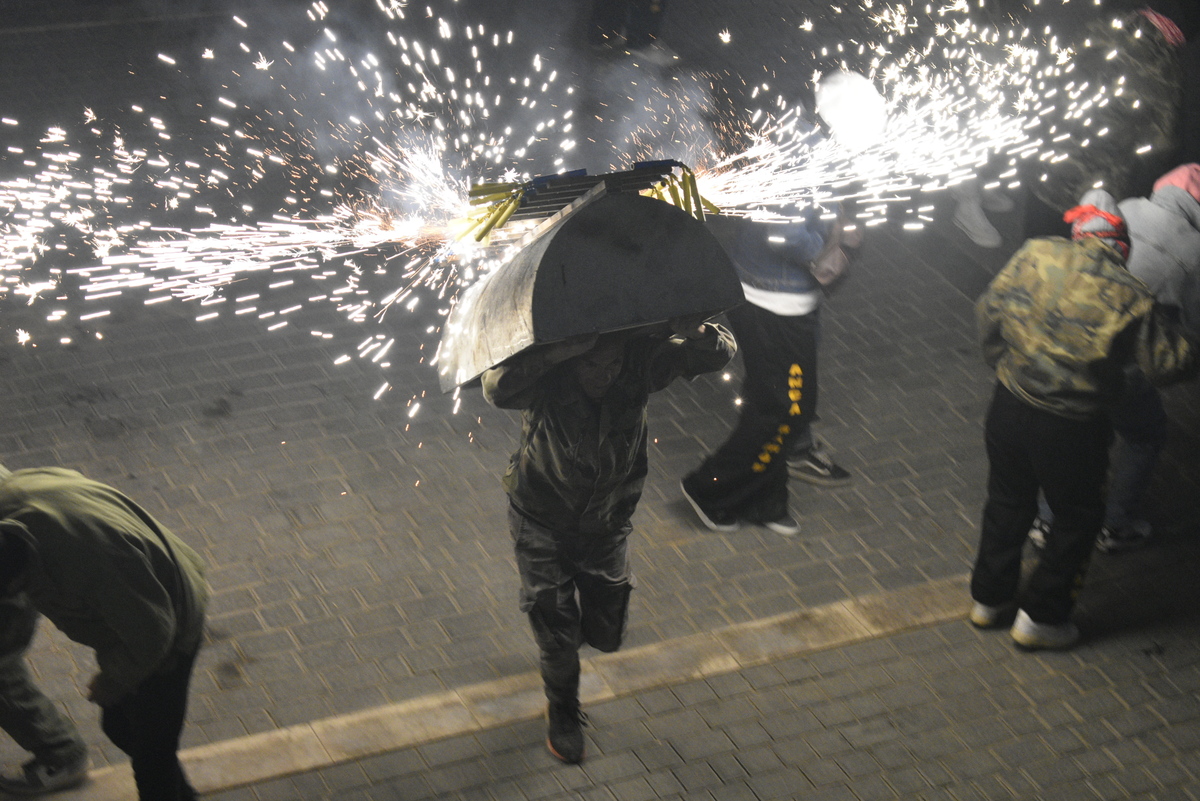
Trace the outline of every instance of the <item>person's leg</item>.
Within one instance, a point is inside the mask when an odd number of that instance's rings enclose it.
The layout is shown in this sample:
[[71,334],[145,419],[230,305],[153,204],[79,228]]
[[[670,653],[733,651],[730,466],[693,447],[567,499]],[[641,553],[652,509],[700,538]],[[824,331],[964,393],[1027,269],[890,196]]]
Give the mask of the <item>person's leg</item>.
[[634,584],[629,570],[628,537],[633,525],[627,524],[621,531],[612,536],[597,538],[588,554],[582,571],[575,576],[575,582],[578,586],[582,640],[601,652],[617,651],[622,643],[628,615],[629,598]]
[[950,190],[956,202],[953,220],[956,226],[961,230],[976,244],[984,248],[998,248],[1003,242],[1002,236],[986,216],[984,210],[982,190],[978,179],[974,178],[957,185]]
[[562,550],[553,531],[537,523],[510,506],[508,516],[518,570],[521,579],[520,608],[529,618],[532,630],[540,652],[540,664],[547,697],[553,703],[576,702],[579,672],[578,649],[581,639],[578,606],[575,599],[576,588],[571,576],[564,570]]
[[1021,607],[1033,622],[1055,626],[1067,623],[1085,575],[1090,555],[1101,527],[1104,513],[1104,486],[1112,435],[1109,420],[1076,421],[1040,412],[1031,420],[1029,431],[1035,470],[1053,514],[1053,521],[1046,536],[1046,542],[1021,599]]
[[792,348],[793,359],[799,367],[803,384],[799,415],[793,417],[793,442],[789,450],[787,461],[790,476],[815,485],[829,487],[842,486],[851,482],[853,477],[849,472],[835,462],[813,431],[812,424],[817,418],[819,391],[818,355],[820,335],[820,307],[811,313],[791,318],[795,337]]
[[186,715],[188,689],[196,652],[172,654],[162,668],[148,678],[131,694],[114,704],[102,709],[101,726],[106,735],[130,758],[140,801],[194,801],[198,796],[187,780],[178,758],[179,741]]
[[571,577],[571,560],[561,547],[555,532],[526,517],[510,505],[508,513],[517,565],[521,581],[520,608],[528,617],[539,652],[539,667],[548,703],[547,747],[556,758],[569,763],[582,761],[584,750],[582,727],[585,719],[580,710],[578,696],[580,671],[579,650],[582,636],[575,584]]
[[1028,451],[1025,433],[1032,410],[997,382],[985,424],[985,441],[989,464],[987,498],[983,512],[979,546],[971,578],[971,595],[974,601],[989,607],[1004,607],[1016,599],[1020,576],[1022,547],[1036,512],[1038,484]]
[[76,727],[35,684],[23,656],[33,639],[38,615],[23,594],[0,600],[0,727],[22,748],[32,753],[35,759],[52,772],[70,766],[77,773],[86,759],[87,749]]
[[795,435],[794,423],[803,416],[805,381],[801,366],[793,359],[795,334],[790,327],[794,318],[781,317],[748,303],[731,310],[727,315],[742,355],[745,375],[741,389],[741,404],[738,422],[724,444],[694,471],[683,479],[683,488],[690,501],[718,525],[737,522],[772,523],[788,517],[787,455]]
[[[1104,523],[1107,533],[1118,539],[1140,522],[1141,501],[1150,480],[1152,472],[1167,438],[1167,417],[1159,391],[1139,374],[1139,379],[1126,398],[1112,413],[1113,428],[1119,436],[1113,451],[1112,474],[1110,480]],[[1126,547],[1138,544],[1130,542]]]
[[794,415],[793,440],[788,452],[789,461],[806,455],[816,445],[812,426],[817,414],[819,395],[818,349],[819,345],[820,307],[810,313],[792,318],[794,337],[791,351],[792,359],[800,368],[800,378],[802,382],[799,415]]

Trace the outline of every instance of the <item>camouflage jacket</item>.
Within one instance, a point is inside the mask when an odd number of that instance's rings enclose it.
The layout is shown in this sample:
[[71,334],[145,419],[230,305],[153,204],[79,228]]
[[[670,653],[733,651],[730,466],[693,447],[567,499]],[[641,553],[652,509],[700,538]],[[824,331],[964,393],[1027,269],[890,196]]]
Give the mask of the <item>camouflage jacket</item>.
[[1092,106],[1084,114],[1057,121],[1054,149],[1062,158],[1049,159],[1030,184],[1034,195],[1061,213],[1076,205],[1080,197],[1098,182],[1117,199],[1147,193],[1152,180],[1174,164],[1165,161],[1175,148],[1177,121],[1182,98],[1181,71],[1177,51],[1148,19],[1135,12],[1118,17],[1116,25],[1110,15],[1102,15],[1084,28],[1074,59],[1075,69],[1059,78],[1058,99],[1063,108],[1080,91],[1080,101],[1091,97],[1101,86],[1106,87],[1106,102]]
[[737,347],[727,329],[708,323],[706,336],[693,340],[636,338],[627,345],[624,364],[616,380],[599,403],[587,399],[567,364],[552,365],[533,351],[483,373],[483,391],[488,400],[500,408],[521,409],[523,427],[520,444],[502,481],[512,504],[526,516],[551,529],[594,536],[616,533],[629,521],[640,498],[647,470],[647,434],[646,409],[650,393],[664,388],[677,377],[689,378],[724,367]]
[[1080,419],[1101,415],[1123,391],[1128,371],[1139,367],[1153,384],[1163,384],[1193,376],[1198,368],[1196,352],[1167,308],[1157,305],[1146,284],[1126,271],[1119,252],[1095,238],[1077,241],[1055,237],[1028,240],[993,280],[976,305],[976,315],[985,362],[996,370],[998,380],[1024,402],[1061,416]]

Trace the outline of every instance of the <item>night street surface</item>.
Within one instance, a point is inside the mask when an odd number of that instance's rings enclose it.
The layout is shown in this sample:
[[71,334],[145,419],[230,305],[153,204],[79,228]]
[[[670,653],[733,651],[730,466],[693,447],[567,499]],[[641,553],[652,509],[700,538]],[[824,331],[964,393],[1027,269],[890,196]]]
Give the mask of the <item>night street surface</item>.
[[[666,654],[688,638],[868,599],[909,604],[927,588],[961,584],[962,618],[884,627],[870,636],[756,664],[615,690],[616,697],[590,706],[589,756],[582,766],[561,766],[544,751],[544,722],[523,715],[379,754],[339,760],[243,787],[197,782],[208,797],[224,799],[944,799],[1200,799],[1200,520],[1197,515],[1200,421],[1194,382],[1165,392],[1172,433],[1146,504],[1156,537],[1144,552],[1094,558],[1076,616],[1086,640],[1071,653],[1032,655],[1015,652],[1006,634],[977,632],[966,623],[966,584],[987,477],[981,425],[993,382],[975,344],[972,300],[1020,242],[1021,209],[993,217],[1006,240],[997,252],[979,249],[954,228],[940,199],[938,222],[922,233],[875,227],[822,311],[820,434],[856,481],[838,490],[792,482],[792,505],[804,531],[791,539],[754,527],[723,535],[704,529],[679,494],[678,479],[721,442],[736,414],[737,369],[675,385],[650,401],[650,477],[634,522],[633,555],[636,578],[626,648]],[[198,323],[196,301],[148,304],[135,292],[112,300],[105,318],[78,320],[94,304],[66,285],[62,298],[0,298],[0,460],[9,468],[64,465],[124,490],[203,555],[213,590],[207,642],[193,680],[184,752],[394,704],[527,677],[536,670],[536,649],[521,613],[499,479],[519,434],[518,416],[488,407],[476,389],[464,390],[457,413],[428,363],[440,318],[435,300],[389,311],[382,324],[352,322],[329,305],[309,305],[276,331],[254,314]],[[133,103],[165,120],[181,161],[215,141],[197,106],[225,94],[266,109],[282,102],[257,75],[240,88],[221,85],[229,64],[199,58],[205,47],[311,35],[310,24],[291,4],[171,6],[147,3],[76,4],[68,21],[24,3],[0,32],[0,116],[20,122],[0,130],[5,142],[31,147],[52,124],[82,130],[85,107],[103,124],[127,125]],[[796,2],[669,3],[663,38],[681,57],[667,72],[594,56],[581,47],[582,4],[520,2],[513,10],[474,0],[450,6],[455,25],[478,19],[490,30],[515,30],[522,60],[537,50],[570,65],[583,94],[610,104],[630,82],[691,82],[700,71],[721,75],[718,97],[741,103],[748,83],[770,79],[774,92],[804,93],[814,66],[795,33]],[[94,668],[89,653],[44,625],[30,657],[41,685],[80,724],[98,770],[126,761],[99,731],[96,711],[80,694]],[[367,38],[380,32],[372,3],[330,3],[336,23]],[[243,203],[270,210],[288,187],[267,181],[225,198],[235,216]],[[336,360],[381,331],[394,340],[386,368],[367,359]],[[613,106],[610,119],[578,124],[603,142],[619,139],[629,111]],[[603,172],[604,148],[580,144],[578,165]],[[145,218],[168,217],[162,197],[145,196]],[[71,797],[100,799],[108,774]],[[15,764],[24,754],[5,739],[0,758]],[[0,181],[20,162],[0,151]],[[304,90],[317,98],[320,78],[309,69]],[[853,19],[823,29],[853,37]],[[12,327],[36,333],[33,342],[17,345]],[[265,291],[262,277],[246,276],[247,293]],[[52,308],[78,323],[47,323]],[[365,271],[363,287],[387,284]]]

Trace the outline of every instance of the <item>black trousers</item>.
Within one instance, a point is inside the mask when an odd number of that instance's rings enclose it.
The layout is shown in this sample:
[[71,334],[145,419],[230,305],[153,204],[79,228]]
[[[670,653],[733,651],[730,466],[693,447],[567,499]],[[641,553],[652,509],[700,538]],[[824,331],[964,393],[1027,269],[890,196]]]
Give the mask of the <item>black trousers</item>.
[[780,316],[746,302],[726,314],[743,358],[745,375],[740,394],[742,400],[738,421],[726,442],[683,481],[685,490],[718,523],[731,519],[762,523],[781,519],[788,513],[787,470],[786,457],[798,437],[806,433],[815,413],[817,400],[817,348],[819,320],[818,312],[799,316]]
[[194,801],[198,796],[187,780],[177,756],[181,732],[186,714],[188,689],[196,652],[173,654],[160,669],[149,677],[132,693],[115,704],[102,709],[101,728],[113,743],[130,757],[140,801]]
[[[982,517],[980,544],[971,579],[972,599],[996,607],[1015,600],[1034,622],[1053,624],[1066,622],[1073,608],[1105,513],[1104,490],[1112,432],[1108,417],[1081,421],[1061,417],[1028,405],[997,383],[984,428],[989,462],[988,494]],[[1041,557],[1018,598],[1022,548],[1036,513],[1039,487],[1054,515]]]
[[580,673],[579,648],[584,642],[603,652],[617,651],[622,643],[628,615],[629,599],[633,584],[629,568],[627,539],[632,527],[629,523],[616,532],[595,536],[550,529],[529,518],[510,505],[508,517],[521,584],[520,607],[528,616],[540,655],[540,669],[548,701],[569,704],[577,702]]

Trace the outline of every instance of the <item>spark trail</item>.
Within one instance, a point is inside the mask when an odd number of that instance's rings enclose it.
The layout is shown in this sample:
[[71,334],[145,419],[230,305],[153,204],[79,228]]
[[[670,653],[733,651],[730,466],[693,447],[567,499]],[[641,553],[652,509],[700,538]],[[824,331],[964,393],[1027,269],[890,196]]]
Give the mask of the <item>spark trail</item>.
[[[195,119],[176,122],[137,102],[103,118],[84,110],[78,128],[51,127],[34,142],[9,135],[0,190],[0,302],[47,306],[44,332],[0,327],[4,339],[28,342],[50,338],[66,323],[97,325],[116,298],[193,303],[197,323],[253,315],[270,331],[327,317],[330,309],[350,322],[369,326],[395,305],[411,311],[425,298],[444,317],[460,290],[504,260],[522,234],[521,226],[504,227],[481,244],[462,237],[469,185],[486,180],[514,181],[571,168],[580,137],[575,122],[603,112],[581,106],[571,66],[528,51],[515,34],[455,21],[455,2],[428,8],[377,0],[373,45],[347,31],[324,1],[309,5],[298,39],[270,41],[241,15],[230,20],[237,42],[187,55],[161,53],[156,68],[183,82],[193,72],[221,72],[222,85]],[[1073,85],[1073,105],[1059,108],[1053,86],[1070,76],[1072,52],[1048,32],[976,24],[966,3],[879,6],[868,0],[858,12],[868,33],[858,40],[814,47],[814,82],[824,69],[855,69],[870,77],[890,109],[887,133],[879,143],[854,152],[816,128],[812,113],[762,83],[750,88],[743,107],[717,121],[704,75],[660,77],[635,71],[629,100],[643,104],[642,124],[598,144],[614,169],[647,158],[673,158],[695,166],[700,193],[725,210],[765,217],[794,217],[808,208],[852,204],[865,226],[894,222],[915,229],[930,221],[933,193],[970,178],[990,159],[1005,164],[995,181],[1014,187],[1021,160],[1054,158],[1053,125],[1088,102],[1101,103],[1119,88]],[[387,335],[370,333],[346,359],[363,358],[387,369]],[[795,36],[816,43],[821,28],[799,18]],[[18,120],[4,118],[0,133],[24,135]]]

